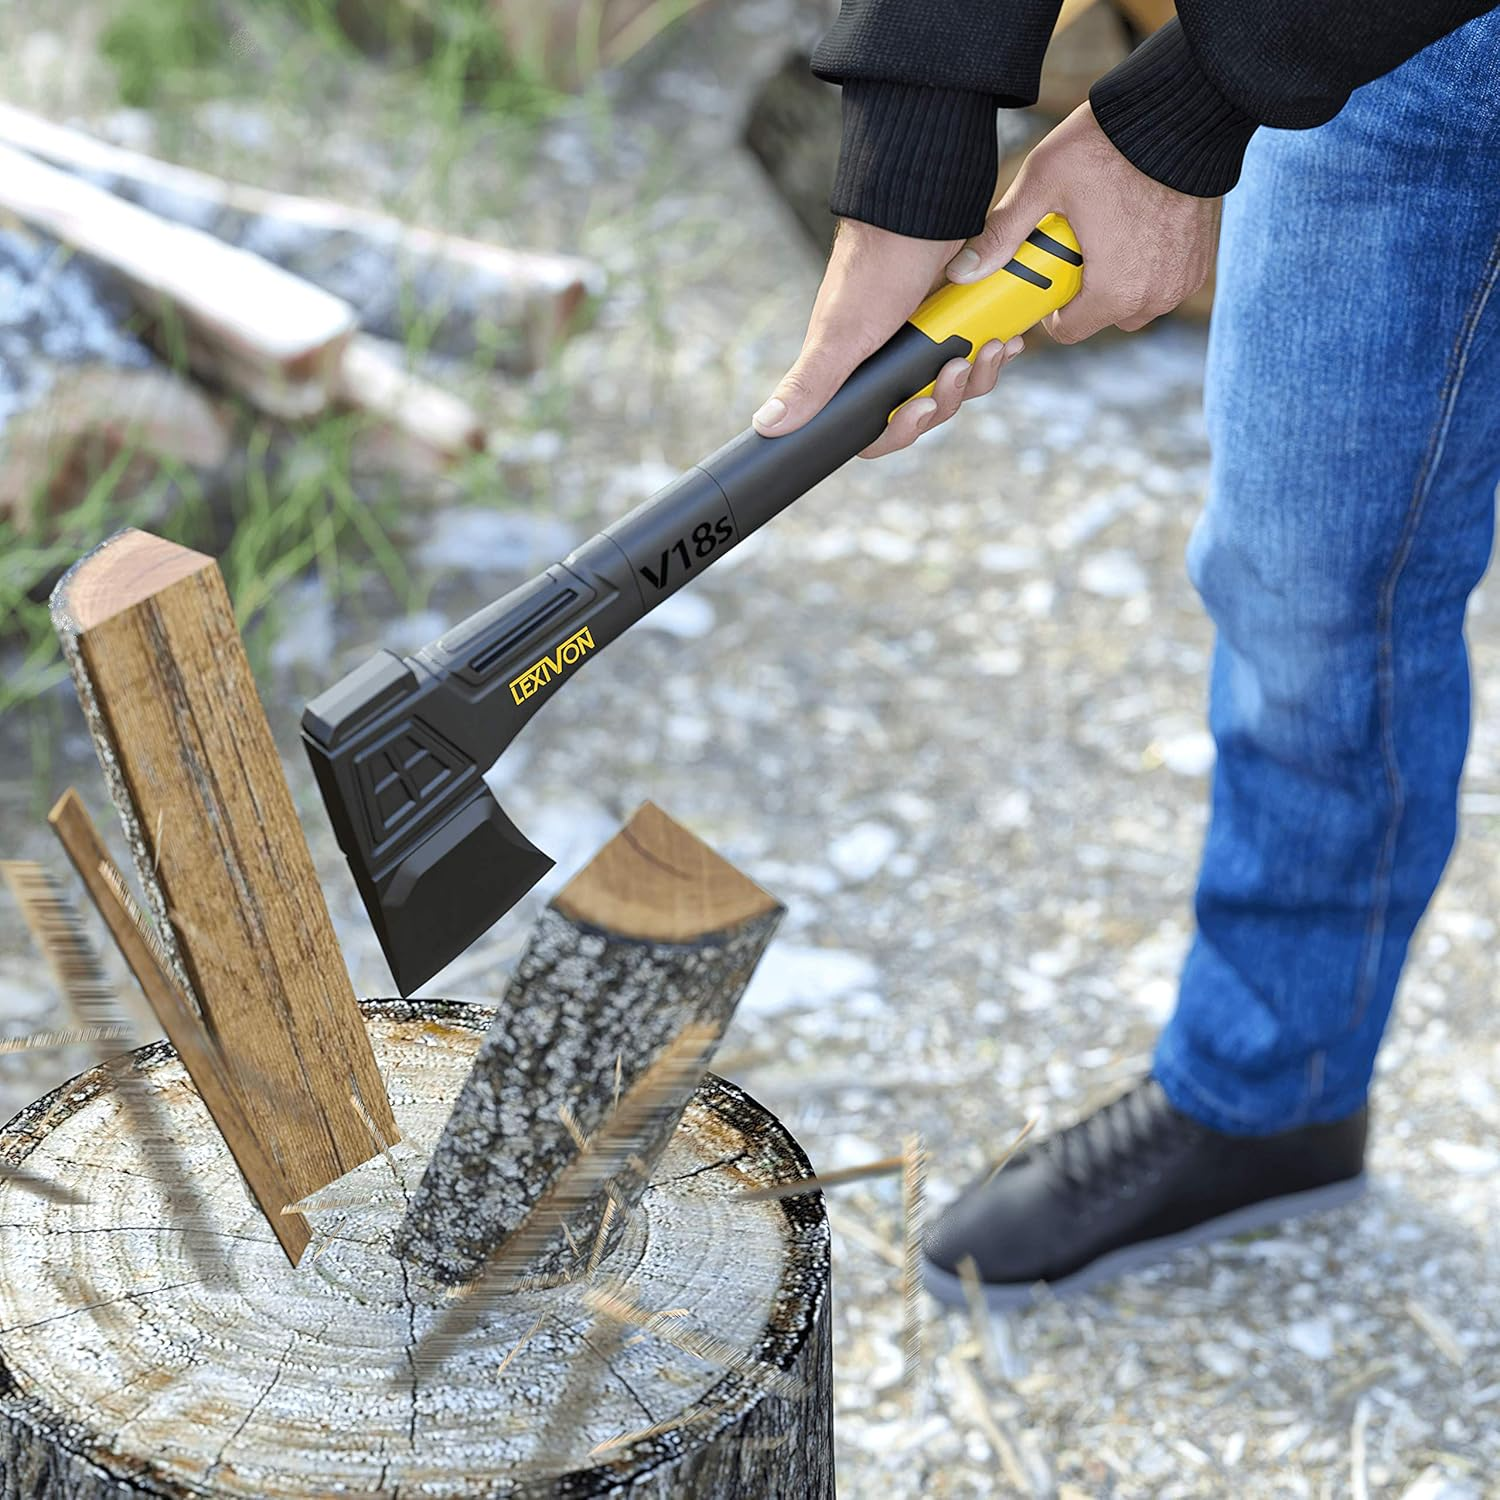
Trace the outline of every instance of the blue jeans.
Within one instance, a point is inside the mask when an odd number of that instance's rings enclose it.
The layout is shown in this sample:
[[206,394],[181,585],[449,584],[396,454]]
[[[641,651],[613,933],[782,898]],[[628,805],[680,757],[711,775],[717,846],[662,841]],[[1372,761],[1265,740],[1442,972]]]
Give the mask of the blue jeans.
[[1313,132],[1261,131],[1252,142],[1241,183],[1227,200],[1205,397],[1213,460],[1209,499],[1189,545],[1189,572],[1217,628],[1209,715],[1219,752],[1196,904],[1197,934],[1182,975],[1178,1007],[1160,1039],[1153,1069],[1175,1106],[1214,1128],[1253,1135],[1342,1117],[1362,1105],[1409,942],[1452,847],[1471,701],[1463,617],[1490,555],[1500,449],[1500,12],[1476,20],[1355,95],[1337,118]]

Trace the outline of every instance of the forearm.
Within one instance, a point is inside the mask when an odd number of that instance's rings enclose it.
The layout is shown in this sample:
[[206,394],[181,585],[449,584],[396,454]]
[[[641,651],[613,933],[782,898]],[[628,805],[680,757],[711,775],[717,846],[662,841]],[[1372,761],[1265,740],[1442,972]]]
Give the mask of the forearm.
[[1355,88],[1387,73],[1449,32],[1495,7],[1496,0],[1293,0],[1179,0],[1177,17],[1094,85],[1089,98],[1100,126],[1133,165],[1165,185],[1197,196],[1220,196],[1237,182],[1244,150],[1257,127],[1310,128],[1335,117]]
[[843,0],[838,20],[815,52],[812,69],[819,77],[844,85],[844,137],[832,202],[834,212],[901,233],[934,240],[967,237],[981,229],[998,171],[995,110],[1035,103],[1042,62],[1062,0]]
[[[1352,92],[1497,3],[1491,0],[1180,0],[1181,20],[1170,23],[1095,85],[1090,98],[1100,125],[1119,150],[1143,172],[1169,187],[1198,196],[1219,196],[1233,186],[1250,136],[1262,125],[1300,129],[1333,118]],[[921,239],[969,238],[982,228],[998,165],[994,110],[1034,103],[1045,48],[1060,5],[1055,0],[844,0],[839,19],[813,58],[815,73],[844,85],[844,142],[831,204],[836,213]]]

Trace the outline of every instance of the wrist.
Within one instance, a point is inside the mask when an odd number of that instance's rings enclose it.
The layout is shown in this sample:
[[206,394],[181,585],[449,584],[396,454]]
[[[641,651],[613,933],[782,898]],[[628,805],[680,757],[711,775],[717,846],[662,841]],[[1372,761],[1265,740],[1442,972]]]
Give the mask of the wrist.
[[1230,190],[1239,178],[1242,157],[1258,123],[1218,89],[1197,59],[1179,21],[1173,20],[1154,34],[1119,65],[1096,82],[1090,92],[1090,104],[1099,127],[1122,154],[1143,173],[1170,188],[1196,197],[1218,197]]
[[981,231],[999,170],[994,99],[981,93],[852,79],[843,86],[843,133],[839,164],[830,206],[842,218],[869,223],[903,236],[933,240],[963,239]]

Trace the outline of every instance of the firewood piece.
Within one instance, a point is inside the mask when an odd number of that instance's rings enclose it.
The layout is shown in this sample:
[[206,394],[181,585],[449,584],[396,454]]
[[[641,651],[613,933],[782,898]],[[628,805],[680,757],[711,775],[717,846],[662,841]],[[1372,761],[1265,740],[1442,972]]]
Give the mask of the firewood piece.
[[517,250],[402,222],[394,216],[332,201],[268,191],[122,149],[10,105],[0,104],[0,141],[75,173],[166,220],[191,225],[265,258],[353,305],[365,332],[404,342],[411,308],[417,309],[426,347],[435,353],[462,356],[485,350],[503,368],[523,373],[537,368],[575,323],[586,299],[602,290],[603,275],[593,263],[576,256]]
[[219,380],[271,414],[289,418],[313,415],[325,409],[342,350],[355,329],[355,314],[346,302],[257,256],[194,228],[171,223],[84,180],[0,143],[0,208],[84,255],[119,277],[157,328],[159,338],[171,353],[180,349],[195,370]]
[[461,398],[420,377],[405,366],[399,346],[360,333],[349,343],[341,360],[336,385],[336,397],[341,404],[376,417],[404,441],[415,445],[444,461],[483,451],[487,441],[484,425],[472,407]]
[[[721,1034],[782,914],[779,903],[649,802],[548,905],[538,922],[397,1238],[397,1253],[445,1285],[467,1282],[518,1227],[578,1154],[573,1128],[590,1138],[609,1122],[619,1101],[677,1036],[703,1023]],[[676,1120],[675,1109],[657,1115],[638,1148],[639,1164],[601,1185],[584,1205],[567,1215],[551,1245],[531,1262],[536,1275],[578,1272],[572,1246],[591,1247],[610,1196],[618,1202],[623,1224]]]
[[[153,1089],[192,1152],[211,1207],[200,1224],[177,1224],[160,1206],[172,1185],[120,1121],[118,1095],[90,1072],[25,1110],[0,1133],[0,1490],[4,1500],[213,1500],[429,1493],[453,1500],[590,1495],[632,1500],[738,1500],[749,1495],[833,1500],[828,1229],[820,1196],[748,1203],[735,1192],[805,1177],[810,1168],[798,1145],[762,1107],[714,1077],[701,1084],[616,1250],[604,1257],[594,1287],[612,1307],[657,1315],[644,1329],[590,1313],[579,1286],[516,1293],[493,1306],[441,1370],[413,1367],[408,1355],[447,1300],[408,1276],[388,1248],[405,1200],[383,1160],[364,1165],[347,1186],[366,1185],[377,1204],[357,1215],[315,1214],[321,1252],[314,1266],[293,1273],[246,1200],[171,1049],[160,1043],[134,1054],[135,1074]],[[365,1007],[378,1058],[403,1084],[397,1105],[406,1140],[396,1159],[415,1177],[491,1022],[488,1009],[438,1000],[372,1002]],[[208,1247],[222,1269],[207,1282],[186,1251],[189,1241]],[[50,1201],[78,1187],[88,1202]]]
[[199,1010],[254,1131],[287,1182],[289,1203],[315,1191],[371,1157],[376,1149],[350,1093],[357,1094],[388,1141],[396,1139],[390,1108],[219,572],[211,558],[139,531],[125,530],[73,566],[52,595],[53,618],[174,977]]
[[218,471],[228,460],[230,445],[229,418],[201,388],[166,368],[137,368],[100,365],[61,366],[44,400],[10,419],[0,440],[0,517],[12,520],[22,531],[35,530],[43,517],[64,511],[83,498],[94,481],[127,449],[135,455],[122,472],[112,493],[117,500],[144,489],[160,472],[159,460],[166,459],[204,471]]
[[296,1265],[311,1239],[306,1218],[280,1212],[295,1196],[259,1138],[236,1097],[223,1062],[186,997],[159,960],[122,898],[123,883],[96,827],[75,790],[69,788],[52,808],[48,819],[160,1025],[171,1042],[242,1173],[251,1192],[292,1264]]

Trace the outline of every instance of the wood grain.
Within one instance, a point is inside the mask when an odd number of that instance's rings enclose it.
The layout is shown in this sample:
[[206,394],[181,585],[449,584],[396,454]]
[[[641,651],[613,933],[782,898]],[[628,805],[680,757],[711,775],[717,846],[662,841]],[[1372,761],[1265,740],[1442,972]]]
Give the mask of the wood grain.
[[644,803],[615,837],[553,898],[553,907],[574,922],[587,924],[621,937],[663,943],[693,943],[708,934],[749,922],[779,909],[778,901],[653,803]]
[[[737,1089],[710,1077],[697,1090],[649,1188],[590,1286],[521,1292],[493,1303],[439,1369],[414,1365],[410,1352],[448,1303],[416,1283],[389,1251],[405,1192],[381,1159],[329,1194],[363,1190],[365,1208],[313,1210],[318,1250],[292,1271],[239,1188],[234,1171],[170,1047],[161,1043],[134,1054],[135,1073],[158,1097],[211,1204],[200,1218],[183,1218],[150,1150],[125,1125],[109,1072],[98,1068],[30,1107],[0,1132],[0,1166],[52,1185],[51,1201],[10,1178],[0,1181],[0,1500],[247,1500],[326,1500],[329,1495],[427,1495],[436,1500],[606,1496],[632,1500],[742,1500],[749,1495],[833,1500],[828,1228],[819,1195],[756,1204],[737,1193],[807,1176],[808,1160],[778,1122]],[[377,1057],[401,1081],[397,1165],[407,1184],[419,1173],[491,1020],[482,1008],[429,1000],[367,1004]],[[582,1292],[615,1309],[687,1312],[639,1326],[592,1314]],[[207,1271],[188,1251],[195,1244],[211,1259]]]
[[387,1141],[396,1139],[394,1121],[218,569],[212,559],[142,533],[124,531],[76,565],[53,592],[53,614],[149,906],[178,986],[195,1006],[257,1138],[296,1202],[370,1158],[376,1148],[351,1094],[357,1094]]
[[[678,1041],[701,1029],[710,1040],[696,1051],[699,1069],[707,1062],[783,913],[783,907],[694,835],[648,802],[542,912],[397,1237],[397,1251],[424,1275],[453,1286],[468,1281],[523,1228],[581,1158],[577,1138],[607,1134],[628,1110],[632,1091]],[[611,1199],[627,1210],[637,1201],[691,1089],[690,1080],[668,1098],[656,1100],[631,1146],[633,1164],[567,1199],[565,1210],[548,1219],[546,1244],[526,1244],[530,1274],[571,1276],[601,1230]]]
[[50,812],[49,821],[151,1009],[179,1056],[261,1210],[292,1264],[296,1265],[311,1240],[306,1218],[281,1212],[297,1197],[262,1145],[235,1094],[225,1066],[188,1001],[159,962],[119,894],[124,883],[76,790],[68,789]]

